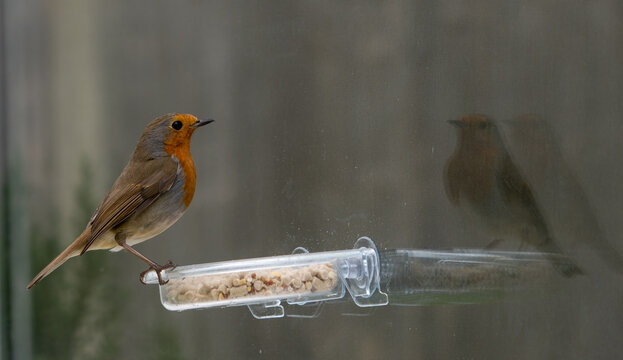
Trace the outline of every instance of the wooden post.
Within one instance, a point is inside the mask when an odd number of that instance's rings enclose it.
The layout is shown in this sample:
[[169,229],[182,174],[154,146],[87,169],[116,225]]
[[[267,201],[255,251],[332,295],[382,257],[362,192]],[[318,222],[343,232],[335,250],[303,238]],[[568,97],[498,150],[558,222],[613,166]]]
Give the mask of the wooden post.
[[0,145],[2,162],[0,177],[2,181],[2,220],[0,248],[1,264],[0,268],[1,290],[0,333],[3,359],[32,359],[32,339],[31,298],[25,288],[30,276],[30,244],[27,179],[27,162],[28,150],[32,145],[28,137],[29,126],[33,125],[33,105],[39,101],[37,94],[33,90],[39,83],[38,75],[29,71],[34,60],[27,45],[40,28],[38,4],[32,4],[11,0],[3,0],[0,6],[2,15],[0,19],[2,37],[0,41],[1,81]]

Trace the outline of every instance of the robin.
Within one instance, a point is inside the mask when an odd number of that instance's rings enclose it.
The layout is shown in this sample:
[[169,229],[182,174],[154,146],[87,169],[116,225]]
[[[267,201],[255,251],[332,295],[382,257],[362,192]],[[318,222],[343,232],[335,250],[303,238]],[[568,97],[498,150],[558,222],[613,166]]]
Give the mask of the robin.
[[102,202],[97,208],[82,234],[41,271],[34,278],[27,286],[28,290],[70,258],[92,250],[107,249],[115,252],[124,249],[147,263],[150,267],[139,275],[141,280],[146,272],[153,270],[157,273],[160,285],[165,284],[160,271],[176,267],[171,261],[164,265],[159,265],[137,251],[132,246],[156,236],[168,228],[180,218],[191,203],[194,194],[196,182],[196,172],[190,149],[191,136],[197,128],[213,122],[213,120],[199,120],[194,115],[172,113],[157,118],[147,125],[129,161]]
[[476,225],[494,238],[491,247],[504,239],[518,239],[521,245],[527,243],[544,252],[550,254],[549,259],[562,274],[569,277],[583,272],[570,260],[561,261],[561,257],[555,255],[562,253],[551,237],[545,221],[538,207],[529,185],[522,177],[506,148],[495,122],[484,115],[467,115],[458,120],[448,121],[458,129],[458,143],[454,153],[446,163],[445,174],[445,183],[446,193],[451,203],[459,208],[468,222]]

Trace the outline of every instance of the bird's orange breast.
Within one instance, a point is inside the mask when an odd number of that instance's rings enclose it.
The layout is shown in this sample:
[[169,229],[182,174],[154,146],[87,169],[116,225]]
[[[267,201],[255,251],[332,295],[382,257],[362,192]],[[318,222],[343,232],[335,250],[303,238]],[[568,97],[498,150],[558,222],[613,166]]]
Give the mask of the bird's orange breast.
[[175,133],[170,135],[165,142],[165,151],[170,155],[175,157],[179,162],[179,164],[185,176],[185,180],[183,186],[184,195],[183,196],[182,201],[187,208],[190,204],[194,195],[196,183],[196,172],[194,163],[190,151],[190,137],[185,137],[184,134],[179,134]]

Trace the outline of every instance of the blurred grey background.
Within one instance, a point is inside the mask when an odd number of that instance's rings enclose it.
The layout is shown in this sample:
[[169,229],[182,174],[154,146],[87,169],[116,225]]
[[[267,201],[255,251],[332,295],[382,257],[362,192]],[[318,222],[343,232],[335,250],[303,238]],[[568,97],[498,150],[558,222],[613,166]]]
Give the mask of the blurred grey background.
[[485,113],[500,121],[533,112],[549,122],[561,153],[582,188],[604,235],[619,252],[623,252],[623,165],[621,161],[623,126],[623,4],[619,1],[533,1],[511,2],[481,1],[221,1],[2,1],[0,160],[2,218],[0,256],[0,330],[2,359],[97,359],[120,358],[179,359],[221,358],[314,359],[342,358],[553,359],[611,359],[623,352],[622,275],[596,274],[557,283],[542,294],[479,305],[378,308],[367,316],[343,316],[357,309],[347,304],[327,306],[317,319],[255,320],[244,307],[172,314],[160,305],[156,287],[140,285],[136,276],[145,266],[127,253],[94,252],[70,261],[28,293],[24,288],[35,273],[76,237],[127,161],[145,124],[162,113],[183,112],[217,120],[195,134],[192,149],[198,173],[196,198],[184,217],[166,232],[137,248],[155,261],[187,264],[290,253],[297,245],[315,251],[351,248],[358,235],[368,235],[382,248],[428,248],[481,247],[490,242],[463,222],[444,194],[443,168],[455,145],[456,135],[446,121],[468,113]]

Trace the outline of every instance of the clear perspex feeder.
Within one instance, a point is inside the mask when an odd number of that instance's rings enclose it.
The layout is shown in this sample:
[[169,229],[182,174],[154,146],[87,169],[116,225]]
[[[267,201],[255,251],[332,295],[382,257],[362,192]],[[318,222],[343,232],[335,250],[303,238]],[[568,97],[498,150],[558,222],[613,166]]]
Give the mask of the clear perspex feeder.
[[[161,302],[166,309],[178,311],[192,309],[247,305],[255,318],[269,318],[285,316],[281,301],[300,305],[343,298],[347,289],[358,306],[386,305],[389,298],[379,290],[379,263],[378,252],[372,241],[367,238],[360,238],[356,244],[356,249],[311,253],[299,247],[290,255],[240,260],[236,260],[178,267],[170,271],[164,270],[161,277],[169,282],[160,286]],[[158,284],[158,279],[154,271],[145,274],[144,281],[149,284]]]
[[[310,317],[317,316],[323,303],[345,299],[347,292],[358,307],[381,306],[391,304],[401,305],[452,304],[479,303],[496,299],[510,290],[516,290],[528,285],[532,286],[554,274],[552,263],[557,255],[534,252],[516,252],[469,250],[436,251],[408,249],[389,249],[379,252],[370,238],[362,237],[355,244],[354,249],[311,253],[299,247],[290,255],[228,261],[184,266],[162,271],[162,277],[167,283],[159,286],[161,302],[166,309],[176,311],[237,306],[247,306],[255,318],[274,318],[286,315],[282,303],[297,307],[295,311],[288,311],[288,316]],[[148,284],[159,284],[155,271],[145,274],[144,281]],[[569,261],[560,255],[560,262]]]

